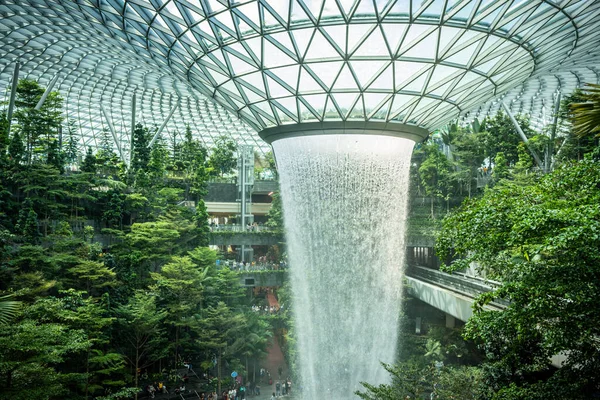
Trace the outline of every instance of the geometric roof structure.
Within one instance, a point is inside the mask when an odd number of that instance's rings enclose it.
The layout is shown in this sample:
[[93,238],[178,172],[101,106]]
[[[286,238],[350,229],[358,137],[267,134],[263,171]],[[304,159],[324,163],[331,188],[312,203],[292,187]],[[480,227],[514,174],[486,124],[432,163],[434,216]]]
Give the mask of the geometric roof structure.
[[209,146],[216,135],[227,134],[244,143],[265,146],[255,133],[279,125],[335,121],[367,121],[405,124],[433,130],[459,116],[480,117],[496,111],[503,100],[514,112],[523,112],[540,119],[550,113],[557,92],[567,93],[586,82],[599,82],[600,45],[600,0],[253,0],[1,0],[0,9],[0,89],[8,85],[14,61],[19,60],[26,75],[46,82],[59,73],[58,89],[65,98],[66,111],[80,120],[85,141],[93,141],[104,122],[98,106],[102,102],[118,128],[128,131],[131,95],[135,92],[141,105],[139,120],[160,125],[177,101],[179,105],[166,130],[177,135],[188,122]]

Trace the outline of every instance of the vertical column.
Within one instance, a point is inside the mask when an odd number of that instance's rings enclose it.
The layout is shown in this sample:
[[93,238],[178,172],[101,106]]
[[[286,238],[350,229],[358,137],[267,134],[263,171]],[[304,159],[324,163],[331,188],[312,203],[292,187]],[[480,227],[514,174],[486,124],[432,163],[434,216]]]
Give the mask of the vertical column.
[[10,128],[12,120],[13,112],[15,103],[16,93],[19,77],[20,63],[16,61],[13,76],[11,88],[11,91],[7,115],[8,125],[8,133],[10,133]]
[[[238,148],[238,181],[240,200],[240,222],[242,231],[246,231],[246,224],[252,222],[251,205],[251,194],[254,181],[254,154],[252,146],[244,145],[240,145]],[[242,246],[242,255],[241,260],[242,262],[247,261],[246,252],[246,246]]]
[[446,319],[446,328],[455,328],[455,317],[449,314],[447,314],[445,315]]
[[130,168],[132,162],[134,146],[134,135],[136,120],[136,95],[134,91],[132,98],[132,111],[131,109],[132,115],[131,126],[130,147],[128,165]]

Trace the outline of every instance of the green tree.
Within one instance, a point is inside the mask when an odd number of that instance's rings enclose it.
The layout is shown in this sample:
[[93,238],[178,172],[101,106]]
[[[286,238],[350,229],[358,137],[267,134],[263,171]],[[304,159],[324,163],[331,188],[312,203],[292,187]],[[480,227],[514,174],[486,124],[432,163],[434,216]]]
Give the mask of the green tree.
[[133,171],[146,171],[150,160],[150,154],[151,150],[148,146],[152,137],[152,135],[148,129],[140,124],[136,124],[133,134],[133,140],[132,147],[133,145],[131,167]]
[[148,176],[153,187],[160,187],[164,185],[164,179],[165,177],[168,159],[168,150],[160,137],[155,142],[151,149],[150,158],[147,169]]
[[274,229],[274,230],[278,230],[283,231],[284,226],[283,223],[283,206],[280,193],[281,192],[277,191],[273,192],[271,206],[267,214],[268,219],[265,225]]
[[[487,356],[486,378],[493,390],[499,393],[495,398],[530,398],[527,393],[536,392],[538,398],[585,398],[597,391],[600,385],[596,372],[600,367],[600,351],[596,343],[599,336],[600,314],[595,304],[600,293],[599,267],[600,261],[600,163],[588,159],[571,165],[564,165],[530,186],[504,181],[485,192],[481,199],[467,202],[455,213],[446,218],[435,249],[441,260],[455,257],[446,270],[461,270],[474,262],[491,278],[502,282],[498,288],[479,297],[475,307],[475,313],[466,326],[466,337],[477,341]],[[495,299],[502,299],[510,303],[503,312],[486,311],[483,307]],[[567,358],[559,370],[550,369],[550,357],[563,353]]]
[[18,132],[14,132],[8,148],[8,153],[10,159],[14,165],[19,165],[23,161],[25,153],[25,147],[21,138]]
[[97,161],[92,149],[90,145],[87,150],[85,157],[81,166],[81,171],[84,172],[88,173],[92,173],[92,174],[96,172],[97,167],[96,165]]
[[77,130],[75,120],[71,119],[67,123],[67,139],[64,151],[65,162],[68,164],[74,164],[77,162],[79,155],[79,148],[77,143],[78,141],[76,136],[77,134]]
[[451,164],[447,157],[440,151],[437,144],[431,142],[420,149],[427,155],[418,170],[421,183],[424,188],[426,193],[430,198],[431,214],[431,218],[435,220],[434,205],[436,199],[442,199],[448,201],[451,189]]
[[222,177],[226,174],[230,173],[236,166],[237,162],[235,155],[237,148],[236,143],[232,140],[225,136],[220,136],[215,141],[214,146],[211,150],[210,156],[208,162],[212,170],[212,175]]
[[[163,321],[167,315],[167,311],[158,309],[156,302],[156,297],[143,292],[138,291],[129,299],[128,303],[117,308],[115,313],[118,317],[119,335],[125,356],[127,360],[134,369],[135,373],[134,384],[137,389],[139,386],[139,376],[138,372],[141,368],[145,368],[153,360],[149,357],[157,347],[162,345],[161,339],[164,333],[161,327]],[[139,398],[136,391],[135,399]]]
[[208,267],[201,268],[193,262],[191,257],[174,257],[172,261],[162,267],[160,272],[150,273],[154,282],[150,287],[160,298],[170,317],[168,323],[173,326],[175,334],[172,346],[175,364],[178,364],[180,348],[188,349],[192,347],[190,335],[182,336],[185,328],[189,328],[196,325],[196,319],[194,315],[200,313],[204,289],[203,285],[207,279]]
[[[86,350],[89,345],[83,332],[69,329],[64,325],[56,323],[42,323],[29,319],[19,319],[19,321],[4,327],[0,331],[0,399],[13,399],[20,400],[57,398],[69,392],[62,382],[66,376],[57,369],[70,355]],[[23,315],[27,315],[27,309],[23,309]]]
[[217,393],[221,393],[221,385],[223,373],[222,369],[224,361],[230,361],[235,358],[237,352],[242,350],[244,342],[244,338],[243,334],[245,330],[246,322],[244,315],[235,313],[223,302],[219,302],[215,307],[210,307],[205,311],[205,316],[200,322],[200,339],[198,344],[205,350],[205,354],[212,360],[212,354],[216,355],[217,363]]

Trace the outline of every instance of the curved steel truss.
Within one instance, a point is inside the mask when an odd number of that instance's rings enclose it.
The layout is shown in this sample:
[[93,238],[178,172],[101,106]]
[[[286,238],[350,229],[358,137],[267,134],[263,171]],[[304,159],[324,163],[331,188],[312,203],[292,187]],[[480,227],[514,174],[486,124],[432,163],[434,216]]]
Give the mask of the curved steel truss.
[[131,94],[138,94],[141,121],[159,126],[176,105],[175,117],[166,127],[170,135],[178,135],[188,123],[210,146],[213,137],[225,133],[244,143],[265,146],[254,132],[274,126],[307,122],[350,121],[399,122],[432,130],[459,116],[482,116],[496,111],[503,100],[516,112],[524,112],[542,120],[558,91],[565,93],[587,82],[599,82],[600,0],[169,0],[0,0],[0,85],[8,86],[14,62],[19,61],[26,76],[46,82],[58,74],[58,88],[66,99],[67,114],[81,122],[84,141],[92,143],[105,123],[98,104],[104,104],[115,125],[127,132],[131,119]]

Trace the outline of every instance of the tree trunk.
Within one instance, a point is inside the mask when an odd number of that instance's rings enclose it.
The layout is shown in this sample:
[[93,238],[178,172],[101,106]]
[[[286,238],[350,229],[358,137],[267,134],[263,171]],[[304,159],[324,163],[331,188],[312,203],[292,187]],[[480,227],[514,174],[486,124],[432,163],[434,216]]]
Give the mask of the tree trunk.
[[257,383],[256,382],[256,358],[254,358],[253,373],[253,382]]
[[217,376],[218,378],[218,397],[221,393],[221,349],[219,349],[218,362]]
[[[135,368],[135,372],[134,370],[135,376],[135,385],[136,389],[138,387],[139,379],[138,369],[139,365],[139,347],[136,346]],[[139,399],[138,398],[138,393],[136,390],[135,396],[135,400]]]
[[89,356],[90,352],[88,348],[86,363],[86,377],[85,394],[85,398],[86,400],[88,399],[89,387]]
[[175,365],[174,363],[175,369],[177,369],[178,353],[178,347],[179,331],[179,327],[177,326],[174,328],[176,329],[175,346]]
[[434,209],[434,198],[432,195],[430,198],[430,206],[431,216],[432,220],[435,220]]

